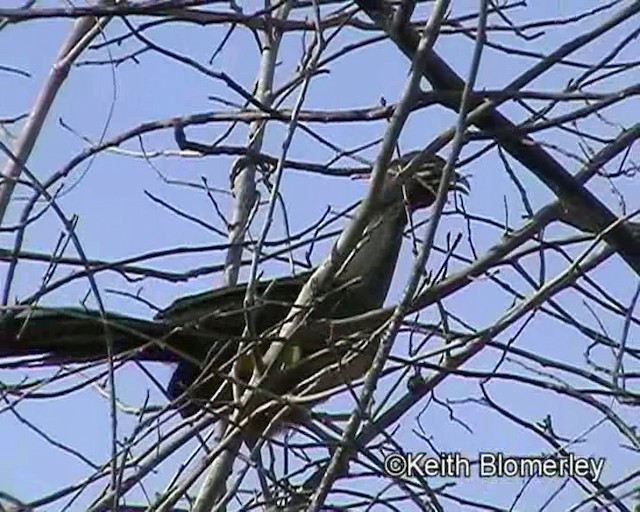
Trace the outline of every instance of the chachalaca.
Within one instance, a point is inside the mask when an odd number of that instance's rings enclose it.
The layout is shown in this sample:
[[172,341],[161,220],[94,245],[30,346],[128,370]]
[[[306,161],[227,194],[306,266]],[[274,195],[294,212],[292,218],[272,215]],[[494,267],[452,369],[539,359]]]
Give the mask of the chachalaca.
[[[106,340],[110,339],[115,355],[127,353],[138,360],[179,361],[166,393],[186,418],[204,407],[220,414],[220,407],[234,402],[230,376],[246,383],[250,380],[255,359],[263,353],[310,275],[306,273],[291,277],[284,277],[258,282],[255,289],[256,305],[251,314],[253,332],[259,335],[244,355],[238,355],[239,341],[245,328],[247,313],[243,308],[247,284],[226,287],[179,299],[156,315],[153,321],[112,314],[101,317],[99,312],[78,308],[30,308],[15,314],[6,314],[0,322],[0,357],[40,355],[45,365],[102,358],[106,355]],[[418,154],[411,152],[392,162],[379,204],[357,246],[336,274],[328,290],[316,299],[304,321],[309,324],[318,319],[343,319],[380,308],[385,300],[395,269],[409,212],[429,206],[433,203],[445,161],[436,155],[426,162],[401,188],[393,178]],[[297,337],[299,353],[285,368],[281,368],[267,391],[270,396],[289,394],[302,382],[325,370],[312,387],[315,394],[361,378],[371,364],[376,347],[367,347],[358,354],[349,353],[356,342],[352,340],[328,340],[313,334],[311,329]],[[253,418],[246,432],[252,438],[263,435],[275,412],[269,412]],[[285,424],[304,421],[305,415],[293,407],[282,419],[276,430]],[[449,189],[468,193],[468,182],[456,173]],[[240,361],[234,371],[232,361]],[[107,331],[100,318],[106,318]]]

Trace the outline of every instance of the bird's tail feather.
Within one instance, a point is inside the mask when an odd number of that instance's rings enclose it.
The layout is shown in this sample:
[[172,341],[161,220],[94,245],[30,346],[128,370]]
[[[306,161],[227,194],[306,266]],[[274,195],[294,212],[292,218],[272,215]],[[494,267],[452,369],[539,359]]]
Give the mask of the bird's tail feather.
[[42,362],[53,364],[100,359],[106,357],[109,342],[114,355],[130,352],[136,360],[175,361],[180,359],[180,350],[190,352],[193,345],[203,342],[204,333],[185,330],[167,323],[157,322],[110,313],[102,314],[97,311],[78,308],[31,308],[15,314],[10,313],[0,318],[0,358],[32,356],[42,356]]

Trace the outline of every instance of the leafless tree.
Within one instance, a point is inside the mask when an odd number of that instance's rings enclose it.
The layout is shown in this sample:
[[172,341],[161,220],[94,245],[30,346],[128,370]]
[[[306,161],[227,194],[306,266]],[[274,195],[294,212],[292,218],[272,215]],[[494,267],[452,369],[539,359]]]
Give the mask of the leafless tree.
[[[1,77],[0,143],[4,160],[0,190],[2,317],[0,325],[0,510],[9,510],[417,510],[635,510],[640,492],[640,346],[640,247],[638,153],[640,0],[582,2],[305,0],[239,4],[232,0],[99,0],[83,5],[28,2],[0,6]],[[367,373],[319,401],[302,392],[272,397],[280,412],[305,410],[305,423],[243,445],[243,425],[257,392],[277,371],[303,320],[295,313],[310,307],[360,240],[380,198],[380,180],[394,158],[419,150],[402,171],[405,180],[436,153],[446,160],[431,209],[413,214],[386,306],[356,316],[314,325],[325,339],[356,338],[374,349]],[[259,297],[258,282],[312,270],[272,342],[252,330],[250,312],[243,333],[269,349],[257,354],[240,341],[236,352],[249,351],[254,359],[252,381],[243,387],[226,371],[240,407],[226,417],[202,411],[183,420],[165,391],[171,370],[163,339],[138,339],[122,351],[112,314],[145,320],[179,296],[247,282],[242,293],[247,312]],[[91,340],[102,357],[59,357],[31,350],[8,331],[19,315],[25,329],[41,306],[86,308],[100,312],[102,335]],[[470,195],[446,194],[447,177],[455,172],[470,182]],[[80,327],[64,342],[88,343]],[[56,323],[46,330],[47,343],[56,341]],[[504,474],[490,476],[500,455]],[[371,173],[370,183],[352,178]]]

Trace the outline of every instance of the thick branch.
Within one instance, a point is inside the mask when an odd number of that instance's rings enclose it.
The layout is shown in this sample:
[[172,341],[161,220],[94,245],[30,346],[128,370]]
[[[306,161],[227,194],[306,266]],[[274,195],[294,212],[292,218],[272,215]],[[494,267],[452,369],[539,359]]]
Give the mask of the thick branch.
[[[627,223],[621,221],[601,202],[585,188],[538,144],[519,130],[517,126],[500,113],[492,102],[485,102],[481,95],[473,93],[469,99],[475,111],[468,117],[471,122],[494,137],[507,152],[531,171],[556,194],[565,209],[589,215],[595,230],[603,233],[603,237],[640,276],[640,243]],[[392,8],[382,1],[368,0],[356,0],[359,6],[383,29],[406,56],[413,60],[420,38],[419,32],[409,27],[391,31]],[[458,91],[461,96],[465,83],[435,51],[431,51],[421,62],[422,73],[436,90]],[[640,12],[640,2],[635,2],[592,31],[577,38],[550,55],[547,61],[554,62]],[[548,68],[548,62],[543,62],[540,67],[530,71],[507,88],[520,88],[524,79],[528,82]],[[446,107],[458,111],[461,101],[457,98],[443,103]]]

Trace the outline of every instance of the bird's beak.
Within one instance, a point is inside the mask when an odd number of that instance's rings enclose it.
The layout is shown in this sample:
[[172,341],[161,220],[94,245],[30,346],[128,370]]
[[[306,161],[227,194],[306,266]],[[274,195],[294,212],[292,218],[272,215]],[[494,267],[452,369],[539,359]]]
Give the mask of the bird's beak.
[[468,196],[470,192],[470,185],[469,181],[466,176],[464,176],[458,173],[455,173],[454,180],[450,190],[452,190]]

